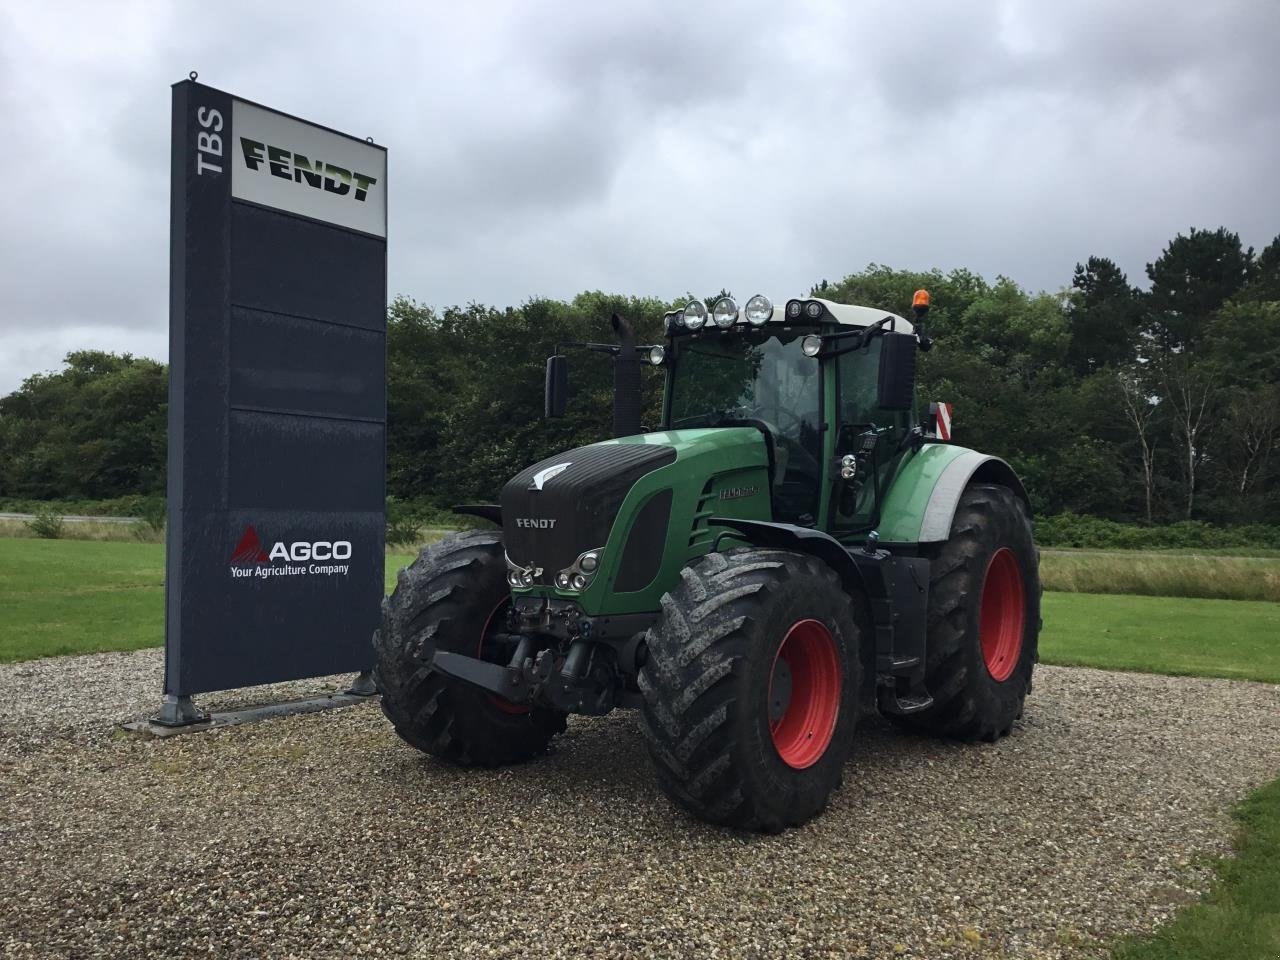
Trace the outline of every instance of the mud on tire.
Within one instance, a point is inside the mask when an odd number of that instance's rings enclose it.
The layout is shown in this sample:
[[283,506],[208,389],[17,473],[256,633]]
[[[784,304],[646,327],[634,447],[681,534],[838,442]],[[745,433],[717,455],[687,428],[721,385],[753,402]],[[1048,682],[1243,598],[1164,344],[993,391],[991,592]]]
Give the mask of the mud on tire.
[[[832,791],[839,785],[859,714],[861,667],[857,651],[861,640],[852,604],[835,572],[812,556],[780,550],[743,549],[707,555],[683,569],[680,582],[663,598],[660,620],[647,634],[648,658],[638,677],[644,700],[642,725],[661,789],[675,802],[701,819],[738,828],[774,832],[805,822],[823,810]],[[839,682],[831,720],[824,728],[831,737],[824,749],[805,750],[804,739],[792,753],[794,763],[784,761],[775,733],[787,724],[787,715],[771,720],[770,701],[779,652],[796,627],[805,623],[831,644],[829,663]]]
[[[1008,734],[1022,713],[1025,697],[1030,691],[1040,628],[1040,587],[1037,552],[1033,540],[1030,516],[1024,503],[1009,488],[992,485],[972,485],[963,492],[952,525],[949,539],[932,553],[931,564],[926,667],[926,685],[935,702],[923,713],[889,719],[914,732],[965,740],[995,740]],[[1017,610],[1010,605],[1021,587],[1021,630],[1013,629]],[[983,625],[984,597],[988,622]],[[1000,625],[1005,627],[1001,645]],[[984,656],[984,626],[987,631]]]
[[544,752],[551,738],[566,728],[565,714],[542,708],[527,709],[507,703],[475,687],[437,673],[428,666],[437,649],[477,657],[486,635],[505,625],[503,601],[510,600],[501,540],[497,533],[484,531],[450,536],[424,550],[410,566],[400,571],[395,591],[383,601],[381,625],[373,637],[375,656],[374,679],[381,696],[381,708],[403,741],[435,757],[464,766],[495,766],[521,762]]

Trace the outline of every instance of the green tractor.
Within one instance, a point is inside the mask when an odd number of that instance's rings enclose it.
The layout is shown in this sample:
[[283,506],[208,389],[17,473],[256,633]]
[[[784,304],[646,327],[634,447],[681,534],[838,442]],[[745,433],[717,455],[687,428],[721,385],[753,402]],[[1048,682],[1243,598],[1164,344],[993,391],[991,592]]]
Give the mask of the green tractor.
[[[636,706],[660,787],[675,803],[711,823],[774,833],[820,813],[841,781],[860,717],[876,711],[910,732],[991,742],[1010,733],[1030,689],[1040,627],[1038,562],[1027,493],[1005,461],[949,443],[949,407],[916,412],[916,351],[927,350],[928,293],[919,291],[912,322],[884,311],[807,297],[776,306],[757,294],[741,310],[726,296],[709,309],[699,300],[666,316],[663,344],[637,347],[628,324],[614,316],[619,345],[574,344],[614,355],[615,438],[564,452],[528,467],[504,486],[499,503],[456,508],[494,520],[502,530],[461,533],[422,551],[384,603],[374,672],[384,712],[404,741],[438,758],[461,765],[494,766],[521,762],[544,752],[571,713],[594,715]],[[643,359],[666,372],[661,430],[641,433],[639,387]],[[547,365],[547,415],[564,414],[568,363],[559,344]]]

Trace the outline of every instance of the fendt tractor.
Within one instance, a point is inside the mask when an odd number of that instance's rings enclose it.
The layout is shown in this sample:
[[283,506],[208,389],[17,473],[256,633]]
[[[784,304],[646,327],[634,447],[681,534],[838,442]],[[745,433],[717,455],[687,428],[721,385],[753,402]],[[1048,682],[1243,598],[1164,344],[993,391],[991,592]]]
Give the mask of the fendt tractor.
[[[665,317],[664,343],[639,347],[629,323],[614,315],[618,344],[558,344],[546,365],[546,415],[563,416],[568,390],[566,347],[582,347],[614,355],[614,437],[534,463],[505,485],[497,502],[455,508],[493,520],[502,529],[456,534],[427,549],[399,577],[374,638],[381,706],[401,737],[416,748],[454,764],[496,767],[542,754],[572,713],[596,715],[636,706],[660,787],[677,805],[710,822],[773,833],[818,815],[841,782],[859,718],[874,711],[914,733],[991,742],[1010,733],[1030,689],[1040,626],[1038,561],[1026,491],[1009,464],[954,444],[932,407],[916,410],[916,351],[927,349],[928,292],[918,291],[913,322],[881,310],[806,297],[777,306],[758,294],[740,308],[726,296],[709,309],[698,299]],[[646,360],[666,373],[661,430],[640,432],[640,364]]]

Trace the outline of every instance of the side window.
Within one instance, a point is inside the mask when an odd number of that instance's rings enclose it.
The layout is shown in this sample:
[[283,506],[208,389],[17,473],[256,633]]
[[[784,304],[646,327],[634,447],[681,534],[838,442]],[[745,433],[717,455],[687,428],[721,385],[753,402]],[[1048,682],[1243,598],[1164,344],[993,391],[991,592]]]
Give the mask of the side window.
[[868,348],[843,354],[838,359],[838,371],[840,398],[840,424],[875,423],[880,426],[886,426],[876,404],[880,340],[876,339]]
[[[877,396],[881,341],[878,337],[867,348],[840,355],[837,359],[839,426],[842,438],[870,429],[872,425],[883,432],[872,456],[867,458],[865,467],[854,481],[842,481],[838,484],[832,506],[833,525],[840,528],[853,529],[872,526],[876,521],[879,507],[876,497],[877,478],[882,489],[886,486],[898,457],[898,444],[910,424],[911,415],[904,411],[890,411],[879,408]],[[877,476],[870,475],[873,465]]]

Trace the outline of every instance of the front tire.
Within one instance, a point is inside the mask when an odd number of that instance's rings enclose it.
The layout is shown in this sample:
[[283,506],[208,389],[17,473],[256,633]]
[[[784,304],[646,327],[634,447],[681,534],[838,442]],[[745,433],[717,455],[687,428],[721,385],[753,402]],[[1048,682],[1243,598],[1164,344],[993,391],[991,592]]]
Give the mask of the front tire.
[[648,657],[638,676],[644,699],[643,726],[660,787],[672,800],[702,820],[738,828],[771,832],[802,824],[821,812],[841,779],[859,714],[861,637],[850,598],[832,569],[812,556],[787,551],[748,549],[709,554],[684,569],[679,584],[663,597],[660,621],[647,633]]
[[505,624],[505,611],[510,599],[500,535],[483,531],[450,536],[422,551],[418,559],[400,573],[395,591],[383,601],[381,627],[374,635],[374,681],[381,694],[381,708],[403,741],[438,758],[462,766],[490,767],[521,762],[543,753],[552,737],[566,728],[565,713],[513,704],[467,683],[440,674],[429,666],[437,649],[505,664],[512,653],[493,640]]
[[932,555],[925,682],[935,702],[927,710],[903,717],[891,716],[895,723],[914,732],[969,741],[993,741],[1010,733],[1015,720],[1021,717],[1038,653],[1041,591],[1030,517],[1025,505],[1008,487],[973,484],[962,493],[948,539]]

